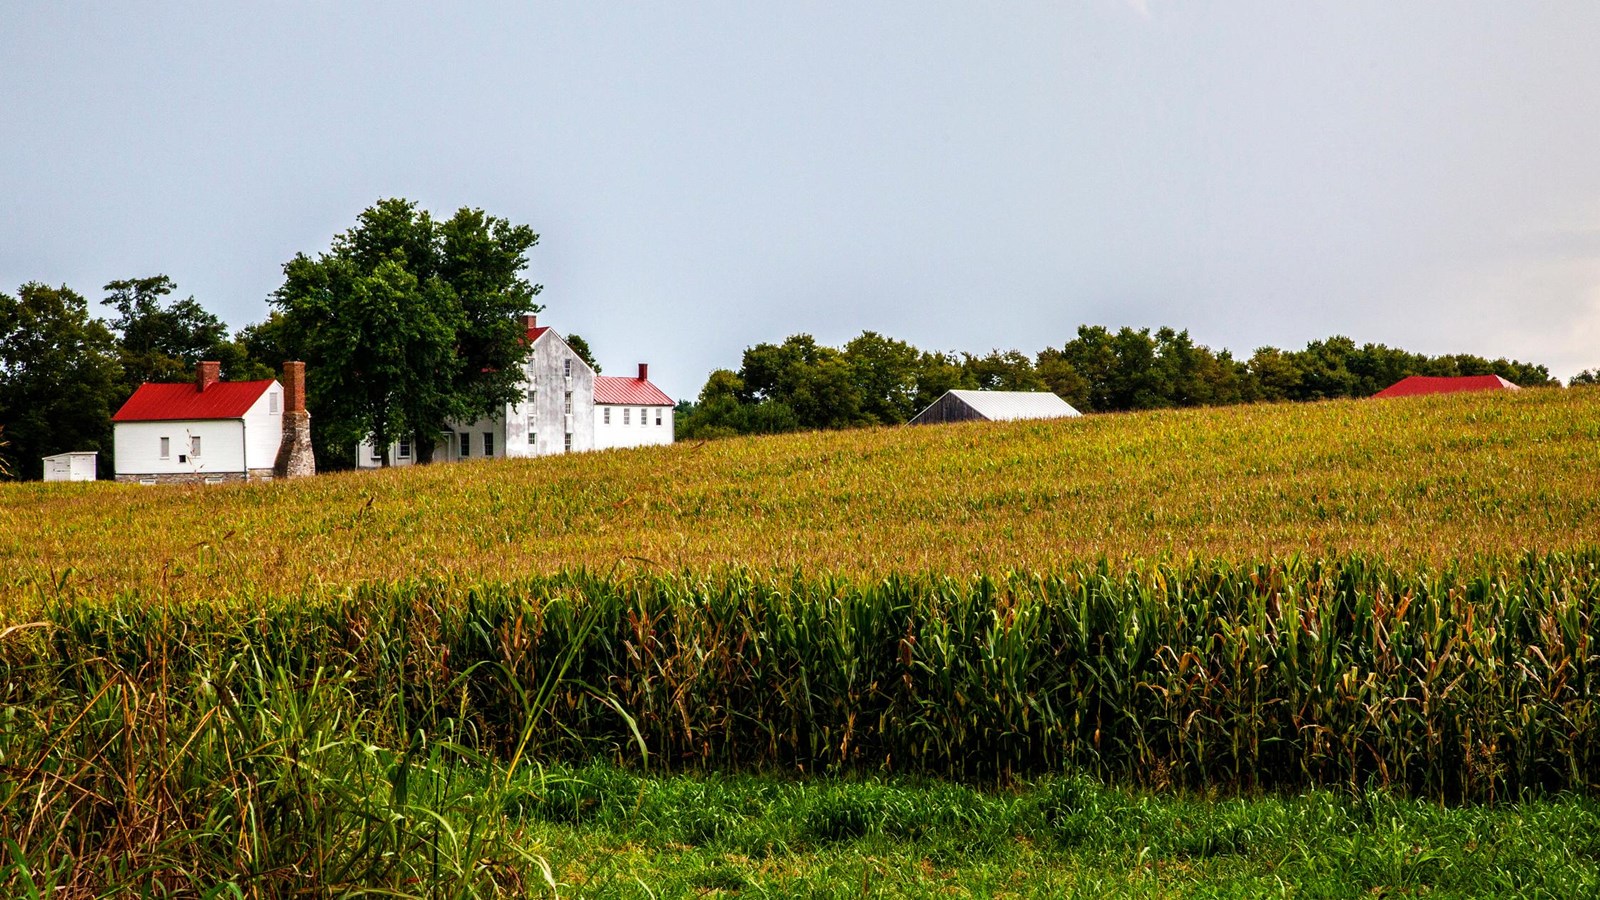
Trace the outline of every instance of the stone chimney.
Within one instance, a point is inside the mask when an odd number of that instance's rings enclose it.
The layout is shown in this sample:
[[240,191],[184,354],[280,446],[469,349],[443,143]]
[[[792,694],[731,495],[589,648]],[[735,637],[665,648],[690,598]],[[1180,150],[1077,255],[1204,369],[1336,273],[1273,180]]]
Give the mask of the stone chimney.
[[195,383],[198,391],[203,392],[210,386],[219,382],[220,378],[220,362],[214,361],[202,361],[197,364],[195,378]]
[[310,416],[305,407],[305,363],[298,361],[288,361],[283,364],[284,399],[280,445],[274,467],[274,477],[287,479],[315,475],[315,465],[310,436]]
[[638,363],[638,380],[643,381],[648,381],[648,363]]

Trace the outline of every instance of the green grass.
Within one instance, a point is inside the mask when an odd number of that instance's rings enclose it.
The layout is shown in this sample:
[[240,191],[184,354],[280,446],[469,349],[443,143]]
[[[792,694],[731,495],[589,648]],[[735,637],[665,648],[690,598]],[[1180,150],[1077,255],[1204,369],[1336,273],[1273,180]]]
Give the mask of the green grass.
[[1572,798],[1453,809],[1374,791],[1237,798],[1143,793],[1106,788],[1087,778],[1058,777],[995,791],[936,782],[707,776],[647,777],[605,766],[553,771],[544,792],[513,807],[529,823],[528,839],[554,860],[553,875],[576,895],[600,897],[736,896],[745,897],[973,896],[1092,897],[1356,897],[1389,896],[1578,897],[1600,892],[1600,805]]

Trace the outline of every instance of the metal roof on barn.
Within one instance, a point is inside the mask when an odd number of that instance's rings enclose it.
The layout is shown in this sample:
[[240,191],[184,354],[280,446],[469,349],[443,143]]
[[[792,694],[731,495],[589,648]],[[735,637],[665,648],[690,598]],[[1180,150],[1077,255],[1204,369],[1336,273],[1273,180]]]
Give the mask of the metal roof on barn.
[[594,379],[594,400],[595,404],[642,406],[674,406],[674,401],[647,379],[624,377],[596,375]]
[[1081,416],[1080,412],[1052,392],[959,390],[950,390],[910,421],[916,423],[932,410],[951,399],[972,411],[973,417],[993,421],[1064,418]]
[[256,381],[211,383],[202,391],[193,382],[173,383],[143,383],[112,418],[113,422],[241,419],[269,387],[276,383],[274,379]]
[[1520,390],[1519,386],[1497,375],[1438,377],[1412,375],[1377,393],[1374,397],[1381,398],[1491,390]]

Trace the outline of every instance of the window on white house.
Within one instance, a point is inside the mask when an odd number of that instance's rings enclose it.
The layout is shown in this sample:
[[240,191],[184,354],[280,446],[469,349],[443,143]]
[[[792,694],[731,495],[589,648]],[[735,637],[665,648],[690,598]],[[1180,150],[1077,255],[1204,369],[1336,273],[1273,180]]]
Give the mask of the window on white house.
[[528,404],[534,404],[536,401],[536,396],[537,392],[536,388],[530,388],[527,390],[526,399]]
[[607,407],[603,409],[603,424],[609,425],[611,422],[611,409]]
[[564,441],[564,451],[569,452],[572,450],[572,441],[573,435],[569,432],[565,434]]
[[459,456],[467,459],[470,455],[470,434],[461,432],[458,436],[458,442]]
[[485,458],[494,456],[494,436],[492,432],[486,432],[482,434],[483,440],[483,449]]
[[631,411],[630,408],[623,408],[622,413],[623,413],[622,424],[627,426],[630,422],[630,415]]
[[658,408],[655,414],[655,424],[658,426],[662,425],[663,421],[663,415],[662,410]]
[[411,455],[412,445],[410,439],[402,439],[398,441],[397,454],[397,458],[402,459],[410,459]]
[[572,374],[572,359],[569,357],[564,360],[564,375],[570,378]]
[[564,413],[570,415],[572,412],[572,392],[569,391],[565,393],[564,406]]
[[279,413],[279,394],[275,391],[269,392],[269,414],[275,414]]
[[535,422],[532,416],[526,418],[527,442],[528,446],[536,446],[536,441]]
[[193,457],[201,456],[201,436],[191,436],[190,441],[191,445],[189,455]]
[[641,408],[640,411],[640,420],[641,426],[648,426],[648,421],[647,416],[648,410]]
[[161,437],[159,440],[159,459],[170,459],[170,449],[171,441],[170,437]]

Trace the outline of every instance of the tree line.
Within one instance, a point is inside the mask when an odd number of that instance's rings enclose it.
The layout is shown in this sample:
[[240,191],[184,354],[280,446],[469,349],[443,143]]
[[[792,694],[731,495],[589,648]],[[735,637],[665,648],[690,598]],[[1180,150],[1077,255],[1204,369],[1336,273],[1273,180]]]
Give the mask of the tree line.
[[[950,389],[1051,391],[1084,413],[1368,396],[1410,375],[1446,376],[1495,374],[1524,387],[1558,384],[1543,365],[1462,354],[1431,356],[1336,336],[1290,351],[1264,346],[1245,359],[1195,343],[1186,330],[1083,325],[1072,339],[1034,354],[994,350],[985,355],[920,350],[909,344],[868,330],[839,348],[820,345],[808,334],[793,335],[780,344],[763,343],[745,349],[739,368],[713,371],[695,402],[680,404],[678,437],[697,438],[904,423]],[[1591,383],[1595,376],[1584,372],[1574,383]]]

